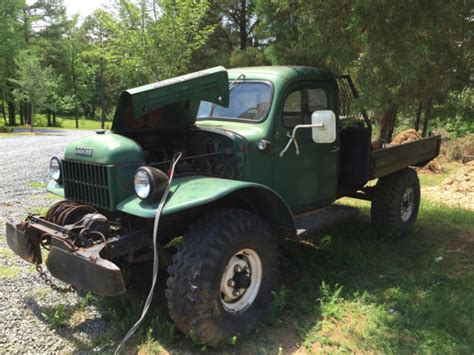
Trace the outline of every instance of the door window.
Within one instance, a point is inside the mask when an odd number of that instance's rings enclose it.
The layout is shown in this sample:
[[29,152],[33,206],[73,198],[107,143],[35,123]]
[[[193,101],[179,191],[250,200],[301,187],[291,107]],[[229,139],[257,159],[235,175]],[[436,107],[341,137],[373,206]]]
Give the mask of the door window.
[[314,89],[308,89],[306,90],[308,98],[308,111],[311,113],[318,110],[326,110],[328,107],[327,96],[325,90],[324,90],[320,88],[316,88]]
[[284,104],[283,113],[283,125],[286,127],[294,127],[302,122],[302,99],[303,95],[302,91],[298,90],[290,93],[287,97]]
[[283,126],[287,128],[292,128],[299,124],[311,124],[311,116],[314,111],[328,109],[328,101],[326,91],[321,88],[306,88],[293,91],[286,98],[283,109]]

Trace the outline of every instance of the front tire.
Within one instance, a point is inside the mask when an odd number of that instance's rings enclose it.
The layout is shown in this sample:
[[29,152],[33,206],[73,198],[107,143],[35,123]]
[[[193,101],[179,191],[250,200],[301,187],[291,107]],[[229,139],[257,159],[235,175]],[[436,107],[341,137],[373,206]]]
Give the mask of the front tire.
[[230,209],[217,212],[197,223],[184,237],[184,241],[173,258],[173,262],[168,269],[169,274],[166,293],[170,315],[179,329],[202,343],[210,345],[217,345],[236,335],[241,335],[253,329],[264,316],[272,300],[272,291],[276,289],[278,278],[278,254],[275,240],[269,225],[265,220],[247,211],[241,210]]
[[381,178],[377,182],[372,200],[371,211],[372,223],[381,231],[385,233],[399,235],[405,235],[416,220],[419,208],[420,200],[420,183],[416,172],[410,167],[400,171]]

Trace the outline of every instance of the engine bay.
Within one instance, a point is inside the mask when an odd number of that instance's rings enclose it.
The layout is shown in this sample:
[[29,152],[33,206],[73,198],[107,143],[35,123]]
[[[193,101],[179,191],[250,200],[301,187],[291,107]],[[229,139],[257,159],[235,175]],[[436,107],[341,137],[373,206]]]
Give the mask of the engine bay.
[[150,131],[143,132],[131,131],[121,134],[135,141],[140,144],[145,154],[146,165],[154,167],[167,172],[170,166],[173,155],[177,152],[182,152],[182,156],[179,161],[176,167],[175,176],[203,175],[229,179],[237,179],[241,175],[238,170],[237,165],[237,159],[233,143],[231,139],[222,134],[196,128],[186,129],[177,129]]

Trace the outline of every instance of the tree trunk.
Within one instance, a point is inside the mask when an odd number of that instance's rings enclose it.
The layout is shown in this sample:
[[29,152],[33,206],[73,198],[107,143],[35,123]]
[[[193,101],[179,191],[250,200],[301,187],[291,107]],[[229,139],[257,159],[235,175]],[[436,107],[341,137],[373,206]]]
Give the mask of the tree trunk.
[[422,131],[422,136],[425,137],[427,136],[428,130],[428,124],[432,114],[432,104],[433,100],[430,98],[427,102],[424,114],[424,117]]
[[72,75],[73,85],[74,105],[75,122],[76,128],[77,129],[79,128],[78,117],[77,96],[76,98],[77,90],[76,76],[75,65],[75,49],[73,44],[72,46],[71,57]]
[[34,118],[33,105],[31,102],[29,105],[30,127],[30,131],[33,132],[34,126]]
[[418,133],[420,125],[420,124],[422,112],[423,107],[422,102],[422,101],[420,98],[416,112],[416,114],[414,128]]
[[10,126],[14,126],[16,125],[15,118],[15,105],[13,101],[9,101],[7,102],[9,123]]
[[1,110],[2,108],[2,114],[4,121],[5,125],[8,125],[8,121],[7,120],[5,108],[4,104],[4,100],[2,98],[2,103],[1,108],[2,106]]
[[397,113],[398,109],[398,106],[394,105],[390,105],[386,111],[385,112],[382,119],[379,138],[382,142],[388,143],[391,141],[395,126]]
[[104,129],[105,113],[105,101],[104,82],[104,62],[102,56],[100,59],[100,90],[101,110],[101,128]]
[[246,49],[247,43],[247,1],[245,0],[241,0],[241,7],[239,23],[240,46],[241,51],[242,50]]
[[19,111],[20,119],[20,125],[23,125],[24,123],[24,106],[22,102],[21,104],[20,102],[19,107],[20,113]]
[[28,109],[26,101],[21,104],[22,109],[21,124],[21,125],[25,125],[27,123],[28,119],[28,115],[27,111]]
[[48,111],[47,116],[47,126],[50,127],[52,126],[51,113],[51,111]]
[[57,113],[53,112],[52,117],[53,126],[57,127],[55,126],[57,126],[56,121],[56,114]]
[[34,122],[33,121],[33,110],[32,103],[27,103],[28,117],[28,124],[29,122],[30,126],[32,126]]

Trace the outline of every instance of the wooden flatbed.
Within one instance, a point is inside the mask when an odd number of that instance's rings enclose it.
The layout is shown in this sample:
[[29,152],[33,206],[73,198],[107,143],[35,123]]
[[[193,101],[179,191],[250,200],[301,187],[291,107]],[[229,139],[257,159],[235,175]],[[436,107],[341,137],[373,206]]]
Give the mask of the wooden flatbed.
[[434,136],[411,142],[392,146],[370,152],[370,170],[369,175],[371,179],[382,177],[403,169],[409,166],[415,166],[420,167],[425,165],[440,154],[441,136]]

